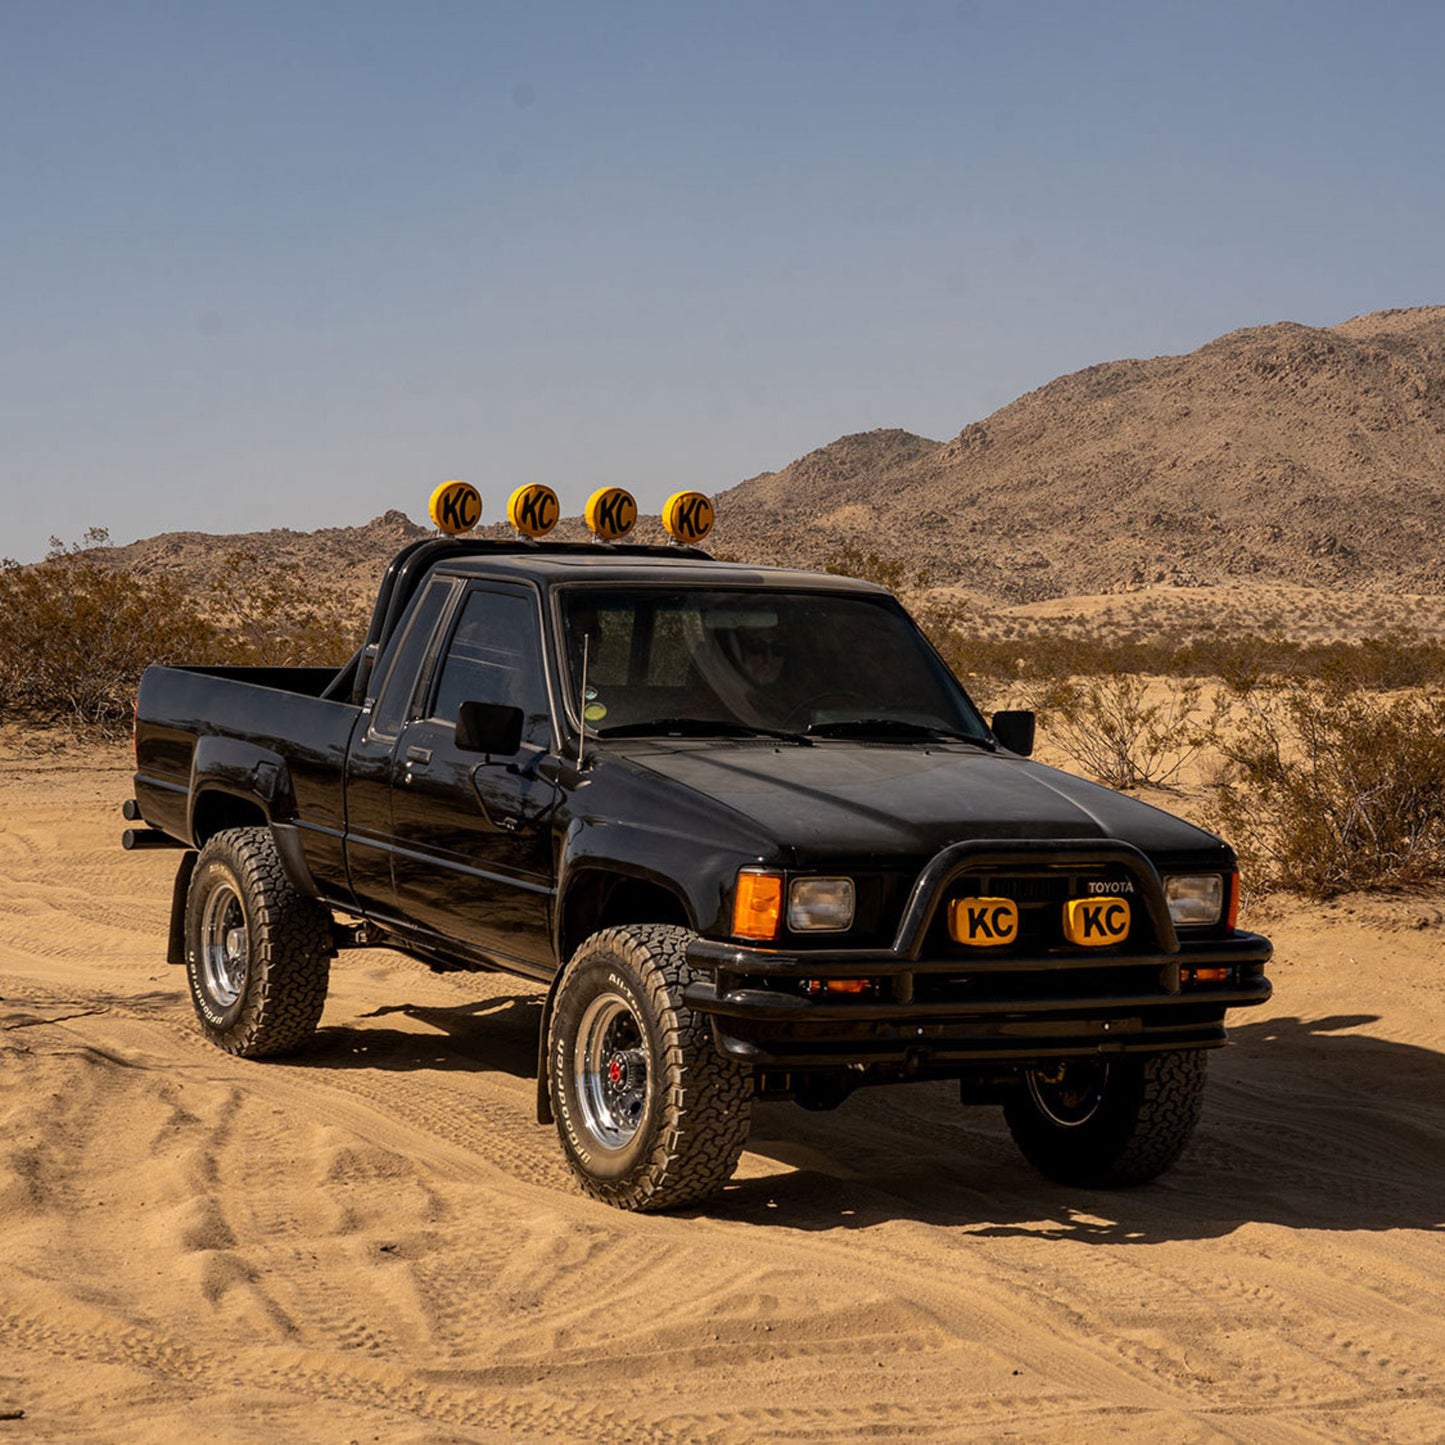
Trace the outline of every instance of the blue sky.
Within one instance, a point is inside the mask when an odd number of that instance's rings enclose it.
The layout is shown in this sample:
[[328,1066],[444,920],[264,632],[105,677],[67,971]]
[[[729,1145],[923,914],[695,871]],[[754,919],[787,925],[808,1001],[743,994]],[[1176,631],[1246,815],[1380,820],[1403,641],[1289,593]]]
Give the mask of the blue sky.
[[548,481],[573,513],[596,485],[628,484],[649,511],[678,486],[717,491],[849,432],[894,425],[941,439],[1058,374],[1114,357],[1183,352],[1233,328],[1285,319],[1326,326],[1371,309],[1445,302],[1445,7],[1432,4],[916,3],[445,3],[0,0],[0,553],[26,560],[97,525],[121,542],[175,528],[220,531],[355,524],[396,506],[420,520],[435,482],[459,476],[479,486],[492,520],[521,481]]

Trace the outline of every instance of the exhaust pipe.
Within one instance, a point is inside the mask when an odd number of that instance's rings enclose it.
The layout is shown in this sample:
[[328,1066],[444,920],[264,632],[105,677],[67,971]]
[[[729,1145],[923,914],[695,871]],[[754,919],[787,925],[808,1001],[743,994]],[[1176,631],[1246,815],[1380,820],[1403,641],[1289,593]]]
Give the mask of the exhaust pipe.
[[152,849],[185,849],[189,845],[157,829],[148,828],[126,829],[122,835],[122,847],[128,851]]

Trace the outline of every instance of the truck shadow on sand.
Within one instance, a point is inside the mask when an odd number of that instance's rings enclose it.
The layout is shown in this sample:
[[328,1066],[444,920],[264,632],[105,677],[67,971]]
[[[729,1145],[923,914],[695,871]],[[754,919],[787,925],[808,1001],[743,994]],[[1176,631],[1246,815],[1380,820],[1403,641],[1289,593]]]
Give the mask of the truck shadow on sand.
[[1232,1028],[1233,1047],[1213,1056],[1202,1122],[1180,1164],[1153,1184],[1122,1191],[1079,1190],[1034,1175],[1015,1149],[997,1108],[962,1108],[952,1087],[940,1084],[859,1093],[834,1115],[808,1115],[777,1105],[758,1109],[748,1150],[778,1171],[738,1179],[706,1213],[742,1222],[803,1229],[865,1228],[902,1219],[953,1227],[984,1237],[1027,1236],[1116,1245],[1225,1236],[1251,1221],[1322,1230],[1445,1230],[1445,1053],[1358,1033],[1374,1016],[1276,1018]]
[[[1154,1184],[1123,1191],[1081,1190],[1053,1183],[1033,1173],[1012,1143],[997,1107],[961,1107],[953,1084],[934,1083],[860,1091],[833,1113],[810,1113],[789,1104],[759,1104],[739,1177],[696,1215],[743,1223],[806,1230],[866,1228],[907,1219],[987,1237],[1027,1236],[1117,1245],[1224,1236],[1253,1221],[1324,1230],[1445,1230],[1445,1053],[1371,1035],[1375,1015],[1280,1017],[1233,1027],[1231,1047],[1213,1054],[1202,1122],[1181,1162]],[[447,1008],[406,1005],[378,1009],[351,1024],[322,1027],[309,1051],[286,1062],[305,1068],[496,1073],[535,1080],[542,994],[526,991]],[[558,1147],[552,1129],[536,1129],[538,1156],[553,1155]],[[376,1024],[391,1015],[409,1020],[409,1029]]]
[[288,1060],[292,1065],[323,1069],[373,1069],[393,1072],[434,1071],[497,1072],[535,1080],[543,995],[539,992],[487,998],[467,1005],[447,1007],[400,1005],[380,1008],[360,1017],[367,1020],[396,1015],[426,1026],[412,1029],[348,1025],[322,1027],[306,1051]]

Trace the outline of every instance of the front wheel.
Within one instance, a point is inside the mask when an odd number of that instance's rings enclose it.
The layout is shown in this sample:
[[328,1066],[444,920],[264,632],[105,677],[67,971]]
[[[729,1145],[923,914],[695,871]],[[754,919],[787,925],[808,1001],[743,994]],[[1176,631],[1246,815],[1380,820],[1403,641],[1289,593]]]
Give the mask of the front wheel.
[[222,1049],[247,1058],[291,1052],[310,1039],[321,1017],[327,992],[332,944],[328,912],[318,903],[300,894],[291,883],[269,828],[232,828],[213,835],[201,850],[190,882],[185,915],[185,955],[192,1001],[203,1032]]
[[1061,1183],[1090,1187],[1119,1187],[1145,1183],[1167,1170],[1181,1155],[1199,1119],[1206,1076],[1206,1056],[1201,1050],[1150,1055],[1071,1060],[1025,1070],[1022,1083],[1005,1105],[1005,1118],[1016,1143],[1030,1163],[1046,1176]]
[[737,1165],[750,1125],[751,1090],[748,1072],[717,1052],[707,1020],[686,1007],[681,993],[693,976],[685,958],[688,930],[668,925],[636,925],[603,930],[587,939],[574,955],[559,985],[548,1034],[548,1086],[562,1148],[585,1192],[618,1208],[649,1212],[701,1202],[721,1189]]

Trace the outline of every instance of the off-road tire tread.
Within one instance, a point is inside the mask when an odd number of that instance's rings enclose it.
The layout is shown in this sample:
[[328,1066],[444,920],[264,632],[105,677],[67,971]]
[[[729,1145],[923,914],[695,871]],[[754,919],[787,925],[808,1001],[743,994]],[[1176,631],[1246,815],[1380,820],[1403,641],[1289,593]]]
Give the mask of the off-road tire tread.
[[[333,942],[328,911],[318,902],[299,893],[291,882],[269,828],[246,827],[223,830],[208,840],[201,851],[191,883],[193,894],[210,861],[220,862],[234,876],[247,914],[250,948],[244,1006],[235,1024],[220,1030],[197,1008],[198,1019],[205,1034],[224,1051],[249,1059],[293,1053],[313,1038],[326,1002]],[[187,971],[193,993],[197,991],[195,945],[190,924],[191,906],[187,905]]]
[[1131,1069],[1121,1096],[1105,1103],[1099,1119],[1074,1130],[1066,1130],[1042,1120],[1022,1090],[1005,1108],[1005,1116],[1016,1143],[1034,1168],[1057,1182],[1095,1188],[1131,1187],[1157,1178],[1176,1162],[1189,1142],[1201,1114],[1206,1078],[1207,1053],[1199,1050],[1160,1053],[1118,1061]]
[[[575,955],[568,973],[575,978],[577,964],[607,953],[624,960],[640,981],[663,1038],[666,1102],[651,1152],[626,1178],[604,1181],[588,1175],[571,1154],[559,1120],[559,1131],[568,1160],[584,1191],[600,1201],[633,1212],[656,1212],[701,1203],[720,1191],[736,1168],[750,1130],[752,1087],[748,1071],[717,1051],[708,1019],[685,1006],[681,993],[697,977],[686,961],[686,946],[693,933],[676,925],[648,924],[606,928],[586,939]],[[555,1054],[558,1011],[554,1006],[548,1041],[549,1072]],[[568,986],[568,976],[563,975],[557,1003]]]

